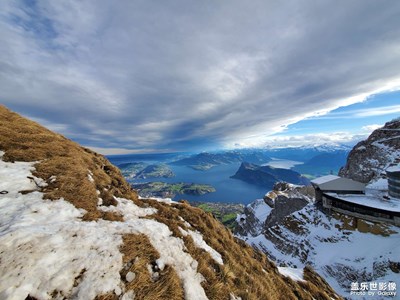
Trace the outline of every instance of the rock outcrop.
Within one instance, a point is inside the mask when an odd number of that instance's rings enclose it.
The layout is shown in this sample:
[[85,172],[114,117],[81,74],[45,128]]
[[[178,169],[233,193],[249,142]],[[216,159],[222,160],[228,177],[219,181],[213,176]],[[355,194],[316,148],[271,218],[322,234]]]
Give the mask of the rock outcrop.
[[312,201],[314,194],[314,189],[306,186],[297,186],[284,182],[279,182],[274,185],[273,190],[266,194],[263,199],[258,199],[245,207],[244,213],[237,217],[237,225],[234,232],[242,236],[250,235],[254,237],[260,235],[267,228],[281,222],[286,216],[303,208]]
[[235,175],[231,176],[231,178],[239,179],[249,183],[268,188],[272,187],[276,182],[284,181],[289,182],[293,184],[308,184],[309,180],[305,177],[303,177],[300,173],[287,169],[279,168],[275,168],[268,166],[261,166],[245,162],[243,162],[239,168]]
[[339,299],[337,295],[326,282],[309,268],[304,269],[303,280],[297,281],[281,274],[278,269],[265,255],[236,238],[208,213],[191,206],[186,202],[177,203],[162,199],[139,199],[119,171],[102,156],[40,126],[0,106],[0,243],[0,299],[11,299],[200,299]]
[[365,140],[360,142],[353,148],[349,154],[346,165],[340,170],[339,174],[340,176],[350,178],[359,182],[368,183],[383,176],[387,167],[391,165],[400,163],[400,120],[397,119],[386,123],[382,128],[377,129]]

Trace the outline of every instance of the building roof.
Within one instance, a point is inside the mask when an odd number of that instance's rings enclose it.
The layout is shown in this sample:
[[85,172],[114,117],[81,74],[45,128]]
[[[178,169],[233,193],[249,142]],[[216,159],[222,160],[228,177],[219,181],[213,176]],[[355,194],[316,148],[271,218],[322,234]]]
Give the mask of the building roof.
[[367,207],[380,209],[388,211],[396,212],[400,212],[400,201],[391,198],[389,199],[384,199],[380,198],[375,195],[367,194],[369,195],[338,195],[334,193],[327,193],[327,195],[352,203],[362,205]]
[[357,191],[364,192],[365,190],[365,184],[360,182],[355,181],[350,179],[337,176],[333,175],[328,175],[326,176],[320,177],[313,180],[311,182],[313,185],[317,185],[322,191],[342,191],[340,192],[347,191]]
[[341,177],[334,175],[329,175],[325,176],[313,179],[312,181],[311,179],[311,183],[313,183],[317,185],[318,185],[335,180],[336,179],[340,178]]

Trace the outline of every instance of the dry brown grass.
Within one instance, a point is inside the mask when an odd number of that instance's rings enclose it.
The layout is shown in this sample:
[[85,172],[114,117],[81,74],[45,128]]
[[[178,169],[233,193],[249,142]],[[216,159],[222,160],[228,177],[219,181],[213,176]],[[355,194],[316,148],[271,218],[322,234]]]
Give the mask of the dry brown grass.
[[[35,166],[36,170],[33,175],[44,179],[49,185],[41,190],[45,193],[45,197],[52,200],[62,198],[72,203],[75,207],[87,210],[83,220],[94,220],[101,218],[117,220],[118,217],[103,213],[97,209],[98,196],[103,199],[103,205],[109,205],[116,204],[113,195],[130,199],[137,202],[137,196],[122,176],[118,168],[109,163],[106,158],[88,149],[84,148],[60,135],[52,132],[34,122],[28,120],[8,110],[4,106],[0,106],[0,150],[5,151],[4,161],[39,161]],[[88,176],[91,171],[96,184],[91,183]],[[51,183],[50,176],[56,176],[56,180]],[[96,190],[100,192],[99,196]]]
[[[174,235],[183,239],[186,247],[193,258],[199,262],[198,270],[205,278],[203,286],[209,299],[229,299],[230,293],[245,299],[339,299],[336,294],[323,279],[309,268],[305,269],[305,276],[308,281],[304,283],[299,283],[280,275],[275,265],[262,253],[254,249],[242,241],[233,237],[230,231],[215,219],[212,215],[192,206],[185,202],[170,205],[152,200],[146,200],[149,204],[158,209],[158,214],[147,216],[168,225]],[[206,243],[221,254],[224,262],[222,266],[215,262],[207,252],[196,247],[193,241],[189,236],[183,237],[178,227],[185,229],[196,230],[202,233]],[[193,228],[187,228],[184,223],[180,220],[179,216],[191,224]]]
[[99,295],[98,295],[93,299],[96,300],[118,300],[119,298],[115,293],[111,292],[110,293]]
[[[49,186],[41,189],[49,200],[63,198],[75,206],[87,210],[83,220],[96,220],[100,218],[111,221],[122,221],[122,217],[116,213],[102,212],[97,209],[98,197],[103,198],[103,205],[115,205],[114,196],[130,199],[140,206],[151,206],[157,208],[158,213],[146,217],[154,219],[167,225],[175,236],[183,239],[188,252],[198,263],[198,272],[204,276],[205,280],[202,284],[209,299],[216,300],[229,299],[231,293],[244,299],[323,299],[338,298],[326,282],[309,268],[305,269],[305,277],[308,281],[304,283],[299,283],[280,275],[274,264],[263,254],[252,248],[242,241],[234,238],[230,232],[210,214],[198,208],[192,207],[187,203],[169,205],[152,200],[141,201],[122,176],[119,170],[108,162],[104,157],[40,126],[36,123],[25,119],[0,105],[0,150],[5,151],[4,161],[37,161],[35,175],[45,180]],[[154,266],[159,254],[145,235],[125,234],[121,248],[124,268],[119,272],[127,290],[134,290],[135,299],[157,299],[180,300],[185,297],[181,282],[172,266],[166,266],[159,274],[158,279],[152,278],[147,265]],[[190,236],[182,236],[179,228],[199,231],[203,235],[205,242],[222,255],[224,265],[217,264],[207,252],[196,247]],[[119,297],[113,293],[103,294],[94,299],[101,300],[113,300]],[[128,272],[134,272],[136,276],[130,283],[125,279]],[[187,228],[180,217],[189,222],[192,227]],[[88,178],[89,170],[93,174],[94,184]],[[56,176],[56,180],[52,181],[50,176]]]
[[[167,265],[163,270],[156,270],[159,274],[158,279],[154,280],[148,270],[148,266],[156,266],[155,260],[159,258],[159,254],[156,249],[152,246],[147,236],[142,234],[127,234],[123,236],[124,243],[120,250],[123,254],[123,262],[125,266],[121,272],[121,276],[125,282],[126,290],[133,290],[135,294],[135,299],[152,299],[156,300],[161,299],[184,299],[183,290],[179,278],[174,269]],[[127,272],[133,272],[136,276],[130,283],[126,279]]]

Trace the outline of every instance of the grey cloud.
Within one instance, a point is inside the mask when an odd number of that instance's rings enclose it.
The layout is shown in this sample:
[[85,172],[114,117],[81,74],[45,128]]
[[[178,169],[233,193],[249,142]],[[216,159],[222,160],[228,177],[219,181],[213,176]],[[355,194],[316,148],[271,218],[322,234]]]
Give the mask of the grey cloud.
[[[399,80],[400,6],[399,1],[287,1],[283,2],[269,1],[190,2],[184,1],[153,2],[145,1],[120,1],[111,5],[106,1],[55,2],[42,0],[34,8],[23,2],[7,2],[0,16],[0,35],[4,46],[0,53],[0,100],[7,106],[30,117],[37,118],[83,144],[91,146],[135,149],[152,148],[182,150],[220,144],[228,140],[241,140],[253,135],[263,135],[321,109],[331,109],[344,104],[344,100],[358,94],[372,92],[392,80]],[[29,29],[28,24],[35,24],[36,30]]]

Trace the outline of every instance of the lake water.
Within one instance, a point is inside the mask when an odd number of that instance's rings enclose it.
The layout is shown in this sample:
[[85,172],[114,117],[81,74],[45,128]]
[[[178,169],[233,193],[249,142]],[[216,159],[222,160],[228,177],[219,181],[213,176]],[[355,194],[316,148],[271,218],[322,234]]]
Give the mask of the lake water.
[[[139,179],[129,182],[134,183],[139,183],[153,181],[158,181],[170,183],[183,182],[190,183],[209,184],[215,188],[216,192],[203,195],[176,195],[173,200],[177,201],[182,199],[190,201],[219,202],[249,204],[255,200],[263,197],[266,193],[272,189],[272,186],[268,186],[262,187],[250,184],[237,179],[230,178],[238,169],[241,163],[217,166],[205,171],[200,171],[192,169],[186,166],[182,166],[168,165],[176,176],[172,178]],[[167,162],[171,160],[172,156],[164,155],[161,157],[152,157],[148,159],[144,159],[135,155],[121,155],[117,156],[108,156],[109,160],[116,165],[123,163],[143,161],[147,163]],[[282,167],[285,163],[284,160],[279,160],[279,163]],[[287,161],[286,165],[291,165],[293,161]],[[278,163],[275,159],[275,165]]]

